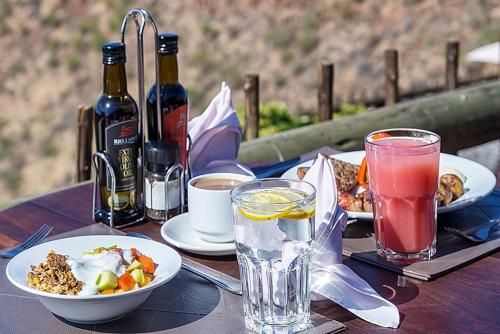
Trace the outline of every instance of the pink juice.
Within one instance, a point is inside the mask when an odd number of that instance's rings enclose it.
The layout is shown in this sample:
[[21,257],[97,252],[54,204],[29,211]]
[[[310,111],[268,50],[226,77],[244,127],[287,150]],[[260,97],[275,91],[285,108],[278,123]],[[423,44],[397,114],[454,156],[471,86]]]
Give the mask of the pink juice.
[[380,247],[396,253],[412,254],[435,247],[437,198],[439,171],[439,157],[440,153],[439,142],[432,143],[428,140],[410,137],[389,137],[376,140],[366,144],[369,178],[369,186],[373,196],[374,224],[376,236]]

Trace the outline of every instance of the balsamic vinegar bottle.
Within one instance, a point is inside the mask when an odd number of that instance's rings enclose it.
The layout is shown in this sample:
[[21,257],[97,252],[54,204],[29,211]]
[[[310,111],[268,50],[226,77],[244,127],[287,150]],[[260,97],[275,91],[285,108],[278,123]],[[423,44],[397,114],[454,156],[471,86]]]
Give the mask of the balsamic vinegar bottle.
[[163,139],[176,141],[179,145],[179,162],[185,169],[187,162],[187,136],[188,114],[188,99],[186,91],[183,86],[179,83],[178,76],[178,65],[177,61],[178,45],[178,35],[168,33],[164,34],[160,34],[158,38],[159,46],[160,95],[161,117],[161,124],[158,124],[157,109],[156,83],[150,89],[147,98],[148,128],[148,136],[149,140],[157,140],[159,131],[161,129]]
[[138,109],[136,103],[128,92],[127,87],[125,65],[126,59],[125,44],[117,42],[102,45],[104,70],[103,81],[103,91],[95,106],[95,120],[96,144],[98,151],[104,151],[109,159],[114,171],[116,179],[116,189],[115,202],[111,203],[111,175],[107,170],[104,163],[100,160],[99,169],[100,191],[101,205],[96,214],[96,220],[109,224],[111,205],[113,205],[114,213],[113,222],[116,227],[124,226],[142,217],[142,211],[138,206],[137,193],[136,189],[138,168],[137,163],[141,140],[138,136]]

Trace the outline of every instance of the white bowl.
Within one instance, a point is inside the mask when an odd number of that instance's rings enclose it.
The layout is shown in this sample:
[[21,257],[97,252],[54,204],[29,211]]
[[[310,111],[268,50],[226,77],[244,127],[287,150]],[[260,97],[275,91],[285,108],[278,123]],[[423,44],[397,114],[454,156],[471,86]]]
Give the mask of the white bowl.
[[[25,291],[36,295],[42,304],[51,312],[72,322],[87,324],[101,323],[116,320],[141,305],[149,296],[154,289],[164,284],[174,277],[180,269],[181,259],[178,253],[170,247],[155,241],[125,236],[106,236],[89,236],[66,238],[48,242],[31,248],[19,254],[10,261],[5,269],[8,280],[17,287]],[[50,250],[54,250],[57,254],[81,257],[82,252],[105,246],[116,245],[121,248],[136,248],[141,252],[151,257],[157,265],[155,272],[155,278],[150,284],[139,289],[111,295],[79,296],[58,295],[37,290],[28,286],[27,281],[27,274],[31,269],[30,265],[36,265],[43,262]]]

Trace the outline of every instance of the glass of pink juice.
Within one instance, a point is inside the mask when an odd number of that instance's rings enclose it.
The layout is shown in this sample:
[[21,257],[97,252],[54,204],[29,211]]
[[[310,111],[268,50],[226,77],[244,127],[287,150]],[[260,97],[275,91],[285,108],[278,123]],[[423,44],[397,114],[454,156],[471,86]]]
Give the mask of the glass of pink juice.
[[377,253],[388,260],[410,262],[430,259],[436,253],[436,231],[440,146],[440,137],[432,132],[414,129],[388,129],[370,133],[365,139],[365,146],[367,158],[369,179],[369,188],[374,214],[374,226],[376,241]]

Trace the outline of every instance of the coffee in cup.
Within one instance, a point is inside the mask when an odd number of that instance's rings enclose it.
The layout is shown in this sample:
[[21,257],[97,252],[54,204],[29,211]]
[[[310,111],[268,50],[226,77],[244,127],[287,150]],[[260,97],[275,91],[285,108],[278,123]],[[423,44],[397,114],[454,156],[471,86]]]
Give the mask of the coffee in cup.
[[240,184],[244,182],[242,181],[233,179],[223,178],[212,178],[208,177],[206,178],[202,178],[193,184],[194,187],[207,190],[230,190]]
[[234,240],[234,235],[233,218],[230,194],[231,189],[240,184],[255,179],[253,176],[242,175],[233,173],[215,173],[200,175],[191,179],[188,184],[188,203],[189,219],[192,226],[202,239],[209,242],[230,242]]

